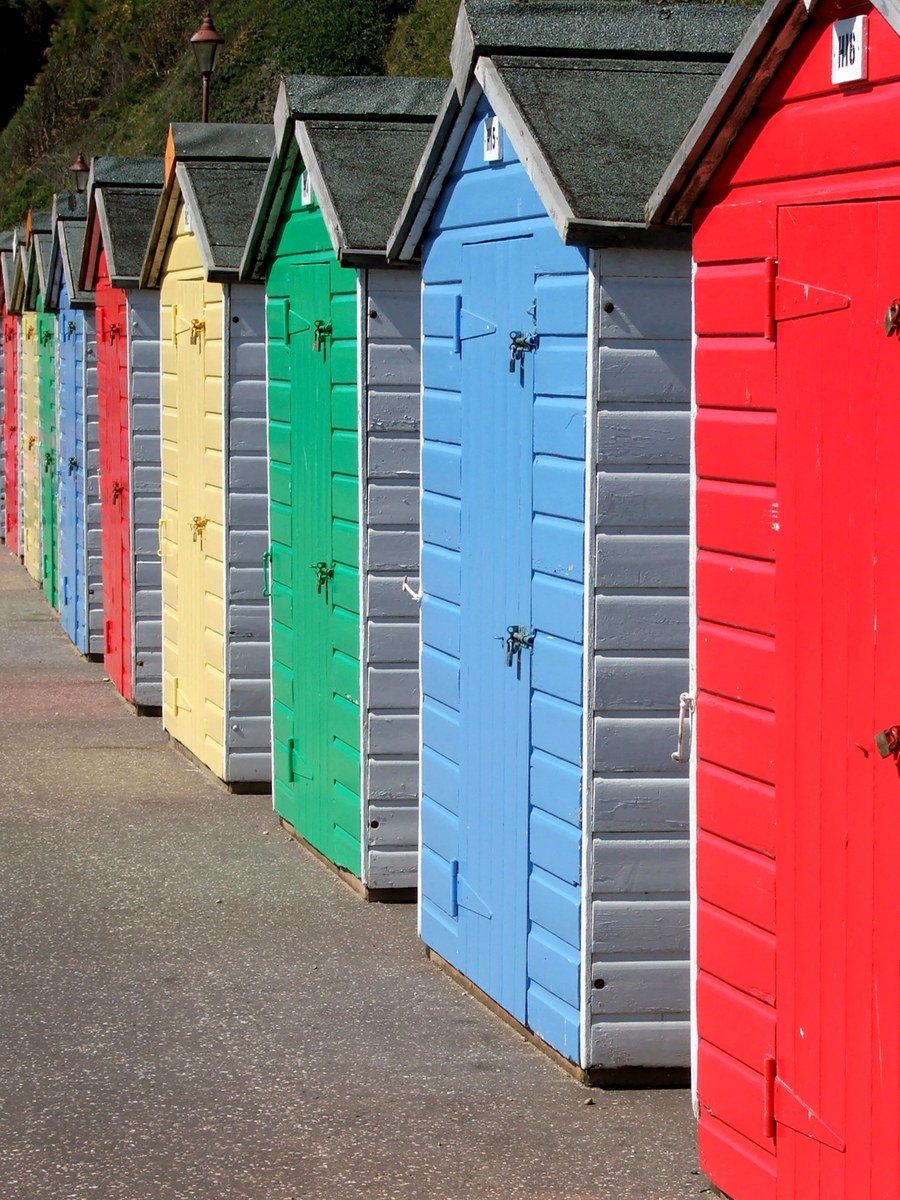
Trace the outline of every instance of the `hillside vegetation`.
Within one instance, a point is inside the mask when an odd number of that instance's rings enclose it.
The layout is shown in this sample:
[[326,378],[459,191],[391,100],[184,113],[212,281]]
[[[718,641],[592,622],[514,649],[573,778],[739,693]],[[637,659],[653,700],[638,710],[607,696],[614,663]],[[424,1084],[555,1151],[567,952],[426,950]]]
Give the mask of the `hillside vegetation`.
[[[69,186],[66,168],[81,149],[84,153],[161,154],[169,122],[199,119],[199,79],[188,41],[208,6],[203,0],[59,0],[49,8],[56,19],[41,73],[0,135],[0,229],[22,220],[28,207],[47,207],[53,192]],[[219,54],[212,82],[211,119],[225,121],[270,121],[280,74],[289,72],[449,74],[448,54],[458,0],[221,0],[212,7],[217,28],[228,39]],[[32,0],[19,0],[19,6],[48,9]]]

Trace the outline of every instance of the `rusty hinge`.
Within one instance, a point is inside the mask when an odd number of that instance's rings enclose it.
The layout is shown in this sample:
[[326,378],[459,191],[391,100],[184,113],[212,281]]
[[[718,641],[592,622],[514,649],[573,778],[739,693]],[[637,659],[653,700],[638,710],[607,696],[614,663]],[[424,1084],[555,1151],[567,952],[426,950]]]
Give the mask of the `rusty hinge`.
[[764,1060],[764,1136],[771,1139],[776,1138],[776,1126],[782,1125],[836,1151],[843,1153],[846,1149],[846,1142],[804,1101],[777,1075],[775,1056],[766,1056]]

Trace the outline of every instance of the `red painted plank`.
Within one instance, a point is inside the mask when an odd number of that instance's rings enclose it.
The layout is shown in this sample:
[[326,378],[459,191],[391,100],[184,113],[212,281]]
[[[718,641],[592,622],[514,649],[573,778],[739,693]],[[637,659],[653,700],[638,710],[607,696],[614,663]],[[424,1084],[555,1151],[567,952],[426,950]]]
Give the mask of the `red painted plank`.
[[775,643],[772,637],[700,621],[697,632],[697,650],[698,678],[704,691],[709,692],[771,710],[775,708]]
[[770,1006],[775,1003],[775,940],[772,935],[702,901],[698,905],[698,964],[700,969]]
[[736,260],[764,259],[776,256],[777,238],[775,209],[769,197],[759,198],[748,202],[742,197],[737,197],[734,202],[699,209],[695,214],[692,250],[695,261],[699,264]]
[[698,548],[736,554],[761,559],[775,559],[775,537],[778,521],[777,507],[774,488],[766,485],[752,485],[702,480],[697,483],[696,511]]
[[754,335],[766,337],[772,335],[774,263],[770,258],[757,261],[698,266],[695,278],[694,305],[695,331],[699,337],[714,335],[719,336]]
[[774,1153],[774,1140],[765,1135],[763,1117],[765,1106],[763,1074],[758,1070],[753,1070],[706,1042],[700,1043],[698,1068],[698,1097],[701,1110],[717,1119],[769,1154]]
[[775,1159],[754,1143],[748,1141],[708,1114],[702,1114],[699,1128],[699,1146],[700,1166],[725,1194],[738,1200],[776,1200]]
[[760,1073],[765,1058],[775,1053],[776,1012],[773,1007],[745,994],[702,971],[698,977],[696,997],[698,1023],[702,1031],[703,1040]]
[[696,603],[699,618],[770,634],[775,630],[775,568],[773,563],[702,550],[698,554],[696,562]]
[[697,879],[700,898],[771,933],[775,932],[775,865],[772,859],[753,851],[726,841],[713,834],[701,832],[697,839]]
[[698,407],[774,410],[776,406],[776,348],[773,342],[764,338],[728,338],[714,337],[698,338],[695,354],[695,394]]
[[775,718],[771,712],[711,695],[701,691],[698,697],[697,718],[698,753],[701,760],[714,763],[767,783],[774,783],[775,735]]
[[746,777],[706,762],[700,761],[697,771],[698,820],[701,828],[735,843],[774,858],[776,841],[775,790],[773,786]]
[[705,478],[741,482],[775,484],[776,421],[774,412],[737,411],[721,409],[703,408],[697,414],[695,422],[695,461],[697,474]]

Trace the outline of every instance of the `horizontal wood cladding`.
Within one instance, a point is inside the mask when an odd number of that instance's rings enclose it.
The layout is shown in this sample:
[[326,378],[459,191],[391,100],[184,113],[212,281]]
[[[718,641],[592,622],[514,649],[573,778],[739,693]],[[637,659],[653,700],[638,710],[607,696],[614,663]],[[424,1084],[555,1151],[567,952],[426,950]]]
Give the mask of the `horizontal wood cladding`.
[[715,1179],[724,1196],[751,1196],[756,1200],[776,1200],[775,1160],[773,1156],[762,1153],[756,1143],[744,1138],[726,1124],[716,1119],[711,1113],[702,1111],[698,1136],[699,1163],[707,1175]]
[[773,337],[774,258],[767,258],[762,260],[698,266],[695,284],[694,319],[696,336],[748,336]]
[[775,484],[776,448],[776,425],[774,412],[751,412],[704,408],[697,413],[695,424],[695,465],[697,473],[707,479],[751,483]]

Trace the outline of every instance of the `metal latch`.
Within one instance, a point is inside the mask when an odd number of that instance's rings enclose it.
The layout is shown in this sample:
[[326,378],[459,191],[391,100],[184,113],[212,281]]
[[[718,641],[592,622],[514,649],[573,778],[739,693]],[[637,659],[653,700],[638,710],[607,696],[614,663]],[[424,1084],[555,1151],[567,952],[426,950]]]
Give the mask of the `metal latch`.
[[537,336],[526,334],[521,331],[510,331],[510,349],[509,372],[514,373],[517,363],[522,364],[526,353],[534,351],[538,341]]
[[900,752],[900,725],[894,725],[875,734],[875,745],[880,757],[884,759]]
[[321,594],[324,587],[326,598],[328,597],[328,582],[334,578],[334,567],[329,565],[324,561],[320,561],[311,565],[316,574],[316,588],[317,594]]
[[68,468],[68,473],[70,476],[74,473],[77,468],[77,459],[74,457],[69,457],[67,466]]
[[114,322],[109,325],[107,332],[108,336],[107,340],[111,343],[115,341],[119,337],[121,330],[119,323]]
[[332,334],[333,330],[332,323],[321,320],[315,320],[314,325],[313,350],[317,352],[323,348],[325,344],[325,339]]
[[114,481],[112,488],[112,493],[111,498],[113,503],[116,503],[124,492],[124,484],[118,481]]
[[508,627],[505,641],[506,663],[507,667],[511,667],[515,657],[517,678],[521,679],[521,660],[523,650],[532,650],[535,638],[535,632],[519,625],[512,625]]
[[895,299],[889,306],[885,314],[884,323],[885,332],[888,337],[900,334],[900,299]]
[[192,318],[190,324],[190,344],[195,345],[199,343],[202,335],[205,331],[205,320],[202,319]]
[[685,754],[686,727],[688,719],[694,712],[695,706],[694,696],[684,691],[679,698],[679,712],[676,750],[671,755],[672,762],[684,763],[689,761],[689,754]]
[[46,451],[44,455],[44,472],[47,473],[51,471],[53,466],[53,458],[54,456],[52,451]]
[[42,327],[40,334],[40,342],[45,345],[51,341],[53,335],[51,329],[47,327]]
[[209,520],[207,516],[196,515],[191,519],[192,540],[196,542],[198,539],[202,542],[204,532]]

